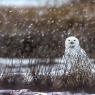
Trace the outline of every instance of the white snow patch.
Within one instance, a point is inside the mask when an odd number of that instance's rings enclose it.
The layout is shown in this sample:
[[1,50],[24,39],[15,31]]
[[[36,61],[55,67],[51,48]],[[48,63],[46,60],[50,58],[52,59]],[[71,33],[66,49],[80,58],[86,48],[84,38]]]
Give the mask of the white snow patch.
[[93,94],[89,94],[84,92],[76,93],[70,93],[69,91],[63,92],[34,92],[30,90],[26,89],[16,90],[12,90],[8,89],[10,90],[0,90],[0,95],[5,94],[19,95],[95,95],[93,92]]

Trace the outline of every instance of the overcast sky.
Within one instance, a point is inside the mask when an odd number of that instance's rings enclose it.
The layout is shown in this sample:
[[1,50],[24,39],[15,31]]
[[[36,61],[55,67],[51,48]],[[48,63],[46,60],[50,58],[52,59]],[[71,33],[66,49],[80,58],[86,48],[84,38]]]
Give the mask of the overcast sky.
[[[0,5],[9,6],[15,6],[13,5],[18,6],[42,6],[46,4],[47,0],[0,0]],[[66,3],[70,0],[52,0],[48,0],[50,5],[53,5],[54,3],[54,1],[56,2],[55,3],[59,5],[63,3]]]

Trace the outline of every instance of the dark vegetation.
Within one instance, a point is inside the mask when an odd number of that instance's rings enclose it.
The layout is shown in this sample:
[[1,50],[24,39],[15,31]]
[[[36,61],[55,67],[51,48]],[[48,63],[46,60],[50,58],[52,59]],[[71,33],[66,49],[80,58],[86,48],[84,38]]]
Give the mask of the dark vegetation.
[[53,7],[51,8],[43,7],[45,8],[8,8],[10,7],[5,8],[1,7],[0,10],[0,35],[0,56],[3,57],[44,57],[42,58],[50,57],[52,58],[57,57],[61,57],[64,53],[64,41],[66,37],[72,35],[77,36],[80,40],[81,45],[86,51],[89,55],[90,57],[95,58],[95,36],[94,38],[95,32],[95,20],[94,22],[95,16],[95,3],[87,3],[85,0],[85,2],[70,4],[71,5],[62,6],[58,8]]
[[[3,77],[0,80],[0,89],[29,89],[33,91],[47,91],[45,92],[50,91],[64,91],[79,92],[84,91],[90,93],[95,93],[95,76],[94,76],[91,74],[88,75],[88,71],[86,72],[82,71],[80,72],[76,72],[70,73],[66,75],[67,74],[63,74],[61,77],[60,75],[54,76],[50,76],[49,74],[47,75],[38,75],[38,72],[35,72],[37,68],[37,65],[32,65],[31,67],[31,65],[28,67],[31,71],[31,75],[34,75],[31,77],[33,77],[31,81],[25,81],[25,77],[21,74],[13,74],[1,76]],[[40,66],[39,67],[40,69]]]

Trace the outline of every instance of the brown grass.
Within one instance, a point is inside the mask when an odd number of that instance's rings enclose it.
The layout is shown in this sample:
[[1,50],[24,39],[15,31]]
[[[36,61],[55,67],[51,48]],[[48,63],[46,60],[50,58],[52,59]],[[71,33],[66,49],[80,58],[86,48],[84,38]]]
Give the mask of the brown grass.
[[[73,4],[57,8],[51,7],[53,8],[38,8],[40,9],[34,8],[0,8],[1,23],[0,28],[0,56],[3,57],[59,57],[63,55],[64,51],[64,41],[66,37],[72,35],[77,36],[80,40],[81,45],[89,54],[89,56],[95,58],[95,49],[94,51],[95,45],[95,36],[94,38],[95,32],[95,25],[94,21],[95,17],[95,4],[93,3],[76,3],[78,4]],[[43,10],[44,14],[42,12]]]
[[19,75],[9,76],[4,77],[1,81],[0,79],[0,88],[3,89],[26,89],[24,88],[28,89],[32,89],[30,90],[34,91],[32,90],[37,91],[66,91],[79,92],[83,91],[88,92],[90,93],[95,92],[95,78],[93,81],[92,79],[87,77],[88,76],[83,76],[80,74],[70,74],[72,75],[62,76],[52,77],[53,78],[55,79],[50,79],[52,78],[48,76],[39,76],[35,78],[31,82],[27,83],[23,82],[23,76]]

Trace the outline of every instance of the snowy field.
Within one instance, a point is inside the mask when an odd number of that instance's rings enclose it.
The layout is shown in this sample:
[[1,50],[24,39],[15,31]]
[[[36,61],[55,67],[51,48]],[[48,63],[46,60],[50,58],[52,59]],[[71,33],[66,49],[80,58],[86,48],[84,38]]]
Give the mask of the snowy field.
[[[67,68],[67,65],[64,61],[63,59],[54,59],[53,61],[54,63],[58,63],[59,64],[54,64],[50,66],[51,65],[47,65],[50,61],[50,59],[35,59],[37,58],[29,59],[25,59],[9,58],[0,58],[0,76],[2,79],[2,76],[8,74],[8,75],[15,74],[20,74],[24,76],[26,81],[31,81],[33,78],[31,71],[32,70],[30,66],[30,68],[26,66],[28,66],[28,64],[33,64],[31,65],[36,64],[37,64],[36,71],[35,69],[35,74],[40,75],[48,75],[46,76],[50,75],[51,77],[54,76],[60,76],[64,75],[62,74],[67,75],[70,70],[70,66],[71,67],[69,64]],[[93,64],[92,72],[94,75],[95,71],[95,65]],[[9,66],[13,66],[12,69],[7,67],[7,65]],[[93,62],[91,63],[94,63],[94,60],[90,60]],[[42,64],[44,63],[45,65]]]
[[[54,59],[53,61],[54,63],[58,63],[60,64],[55,64],[50,66],[48,65],[47,65],[50,61],[50,59],[35,59],[37,58],[29,59],[24,59],[10,58],[0,58],[0,78],[2,78],[2,76],[8,74],[8,75],[15,74],[22,74],[25,78],[25,80],[30,81],[32,80],[31,68],[27,67],[29,63],[30,64],[33,64],[31,65],[37,64],[37,70],[34,72],[38,75],[50,75],[51,77],[53,76],[62,75],[67,72],[64,72],[66,68],[64,62],[64,60],[60,59]],[[6,67],[9,66],[14,66],[13,69],[9,68]],[[46,65],[43,65],[43,63],[46,64]]]
[[[45,63],[49,63],[50,61],[50,59],[46,58],[48,59],[43,58],[45,59],[37,58],[29,58],[31,59],[27,58],[0,58],[0,64],[5,64],[12,65],[12,64],[20,66],[18,65],[21,64],[26,65],[30,63],[30,64],[34,64]],[[61,58],[57,58],[52,60],[54,61],[52,62],[57,63],[64,63],[64,60]],[[94,59],[91,59],[91,62],[94,63]]]
[[[28,7],[31,6],[36,6],[36,7],[40,6],[44,6],[48,4],[52,6],[56,3],[58,7],[59,5],[60,7],[60,5],[69,3],[71,0],[0,0],[0,5],[3,6],[25,6],[23,7],[28,6]],[[57,2],[55,2],[55,1],[56,1]]]
[[95,94],[90,94],[82,92],[83,93],[71,93],[67,91],[68,92],[33,92],[27,89],[23,89],[21,90],[0,90],[0,95],[95,95]]

